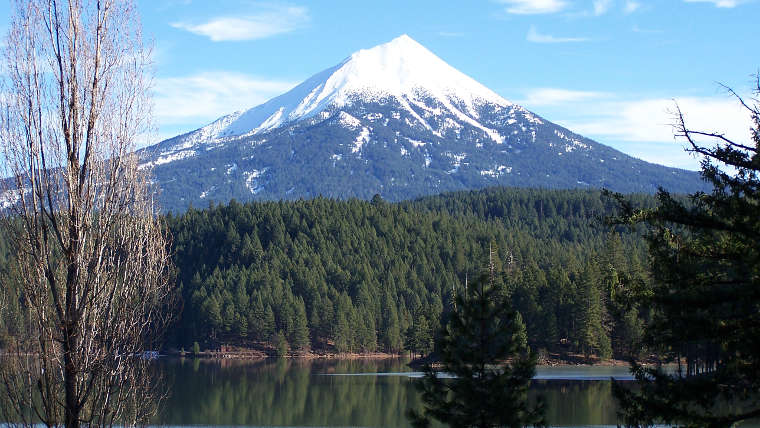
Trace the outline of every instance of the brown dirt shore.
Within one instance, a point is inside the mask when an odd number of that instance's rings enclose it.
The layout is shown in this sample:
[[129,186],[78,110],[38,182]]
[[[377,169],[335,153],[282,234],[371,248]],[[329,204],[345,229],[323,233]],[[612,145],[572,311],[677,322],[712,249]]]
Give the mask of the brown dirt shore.
[[[276,357],[274,353],[263,350],[229,350],[223,351],[215,350],[213,351],[201,351],[196,355],[191,352],[171,351],[163,352],[162,355],[166,355],[172,357],[186,357],[190,358],[194,357],[210,359],[226,359],[249,360],[256,360]],[[365,359],[369,360],[402,358],[407,357],[402,354],[378,353],[342,353],[320,352],[289,352],[284,358],[304,360],[323,359],[348,360],[358,360]]]
[[[413,359],[408,353],[396,354],[380,352],[366,353],[339,353],[323,351],[310,351],[306,352],[289,352],[285,357],[290,359],[305,360],[378,360],[404,358],[410,360],[410,366],[421,366],[428,362],[434,362],[427,359]],[[190,352],[174,351],[167,351],[165,355],[175,357],[194,357],[206,359],[249,360],[261,360],[274,357],[275,355],[272,349],[260,349],[229,347],[223,347],[216,350],[205,350],[196,355]],[[571,354],[558,355],[552,354],[538,361],[538,366],[629,366],[628,361],[617,359],[609,359],[587,358],[581,355]]]

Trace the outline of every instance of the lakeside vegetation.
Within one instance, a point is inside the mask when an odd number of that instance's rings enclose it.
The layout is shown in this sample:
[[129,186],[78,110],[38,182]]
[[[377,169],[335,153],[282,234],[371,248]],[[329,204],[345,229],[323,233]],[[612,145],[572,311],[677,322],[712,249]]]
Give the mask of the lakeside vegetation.
[[[433,350],[434,336],[451,309],[453,293],[461,292],[481,269],[490,244],[498,249],[498,262],[508,296],[527,327],[529,345],[539,353],[576,354],[606,358],[629,356],[648,315],[626,299],[630,290],[648,287],[645,244],[641,237],[622,228],[614,230],[604,226],[604,218],[613,214],[617,204],[597,191],[492,188],[480,191],[451,193],[402,203],[388,203],[376,197],[373,201],[316,199],[306,201],[211,205],[204,210],[192,209],[181,215],[167,215],[184,306],[180,318],[168,335],[169,345],[190,350],[196,340],[205,350],[223,345],[268,346],[284,339],[292,351],[315,349],[330,352],[400,352],[407,350],[423,355]],[[650,196],[631,196],[645,207],[655,203]]]
[[[182,300],[181,309],[166,336],[165,347],[192,350],[196,341],[202,350],[219,349],[222,345],[273,350],[284,342],[290,352],[317,351],[327,353],[413,352],[422,355],[432,351],[436,332],[452,308],[452,293],[462,292],[482,268],[490,244],[496,248],[505,292],[526,325],[529,346],[541,356],[577,354],[591,358],[628,357],[649,315],[628,301],[628,292],[649,288],[644,240],[624,228],[612,229],[604,225],[604,217],[614,214],[616,203],[597,191],[493,188],[479,191],[450,193],[402,203],[388,203],[376,197],[373,201],[317,199],[305,201],[216,205],[166,217]],[[6,347],[23,328],[24,321],[18,299],[10,298],[0,326],[0,346]],[[0,238],[0,267],[7,278],[11,251],[5,239]],[[655,200],[645,194],[631,197],[643,206],[651,206]]]

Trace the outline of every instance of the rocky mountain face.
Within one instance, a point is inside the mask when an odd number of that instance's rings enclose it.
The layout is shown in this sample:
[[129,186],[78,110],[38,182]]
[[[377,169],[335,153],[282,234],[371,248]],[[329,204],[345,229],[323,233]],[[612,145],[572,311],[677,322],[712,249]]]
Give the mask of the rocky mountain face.
[[181,211],[191,204],[204,207],[210,201],[313,198],[318,196],[368,199],[377,193],[387,200],[399,200],[446,191],[481,188],[495,185],[551,188],[602,187],[621,192],[654,192],[659,185],[673,192],[691,192],[703,186],[697,173],[646,163],[560,127],[505,99],[449,65],[406,35],[371,49],[358,51],[336,66],[316,74],[288,92],[250,110],[229,114],[198,130],[163,141],[141,151],[144,167],[151,168],[161,191],[164,210]]

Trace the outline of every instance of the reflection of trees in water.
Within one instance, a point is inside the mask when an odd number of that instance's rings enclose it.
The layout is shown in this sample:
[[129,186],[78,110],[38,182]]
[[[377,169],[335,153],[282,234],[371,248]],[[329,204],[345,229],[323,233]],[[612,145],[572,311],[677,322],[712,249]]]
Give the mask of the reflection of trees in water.
[[[404,414],[407,407],[421,408],[421,403],[410,378],[399,376],[325,376],[321,374],[392,372],[409,370],[399,361],[311,361],[289,360],[254,362],[230,361],[169,360],[160,362],[157,371],[171,394],[161,405],[162,411],[156,423],[168,425],[232,425],[371,426],[408,427]],[[547,420],[550,425],[614,425],[616,421],[616,409],[609,381],[533,381],[529,393],[532,398],[541,393],[546,401]]]
[[542,394],[546,402],[546,419],[549,424],[576,425],[590,425],[615,424],[617,420],[616,415],[616,403],[611,393],[611,381],[579,381],[541,380],[531,383],[530,395],[534,397],[538,394]]
[[[255,362],[229,361],[170,360],[159,363],[172,395],[162,404],[163,410],[157,423],[169,425],[221,425],[380,426],[409,427],[404,415],[406,407],[421,409],[421,401],[409,378],[401,376],[327,376],[323,374],[391,372],[408,371],[403,362],[396,360],[354,360],[332,361],[284,360]],[[575,381],[541,380],[532,382],[529,393],[532,398],[541,393],[545,398],[547,422],[551,425],[616,425],[616,406],[609,381]]]
[[[409,378],[400,376],[324,376],[319,374],[394,372],[408,370],[400,361],[293,361],[287,360],[256,362],[228,361],[224,363],[198,360],[169,360],[160,362],[153,377],[165,384],[171,395],[160,404],[162,411],[155,423],[167,425],[232,425],[371,426],[407,427],[408,423],[404,416],[407,406],[421,409],[421,402]],[[551,425],[613,425],[617,424],[616,407],[609,381],[575,381],[541,380],[532,382],[529,396],[534,399],[539,393],[545,397],[547,422]],[[5,408],[4,396],[0,393],[0,409]],[[743,426],[760,426],[759,420]]]
[[359,361],[320,362],[282,360],[228,365],[223,369],[218,362],[165,362],[166,380],[173,394],[162,406],[164,409],[157,422],[162,424],[255,425],[319,425],[408,426],[403,414],[408,406],[419,406],[419,400],[409,378],[394,376],[324,376],[319,374],[389,371],[398,371],[402,365],[398,362],[365,362]]

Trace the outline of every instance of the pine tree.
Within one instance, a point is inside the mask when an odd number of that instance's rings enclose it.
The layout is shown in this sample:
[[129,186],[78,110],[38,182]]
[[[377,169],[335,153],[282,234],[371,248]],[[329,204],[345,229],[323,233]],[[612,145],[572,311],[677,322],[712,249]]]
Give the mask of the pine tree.
[[287,340],[284,333],[282,331],[278,331],[274,336],[273,340],[274,344],[274,348],[276,356],[281,358],[287,356],[287,354],[289,347]]
[[263,315],[262,322],[259,328],[260,334],[260,339],[267,340],[267,341],[272,340],[272,338],[275,333],[276,326],[276,322],[274,312],[271,306],[267,304],[264,311]]
[[354,345],[355,340],[354,339],[355,332],[349,321],[352,315],[352,311],[350,305],[350,298],[345,294],[340,296],[336,313],[335,320],[336,320],[333,335],[335,348],[340,353],[352,352],[355,350]]
[[611,347],[610,340],[604,325],[604,321],[606,317],[606,309],[602,293],[599,286],[600,282],[598,269],[595,263],[588,263],[581,275],[579,287],[578,315],[577,320],[579,328],[578,336],[581,350],[587,359],[593,352],[602,358],[609,358],[611,354]]
[[222,322],[223,324],[223,328],[226,333],[230,333],[232,331],[235,324],[236,317],[235,316],[235,307],[230,303],[225,306],[223,312],[223,318]]
[[293,322],[293,330],[290,336],[290,342],[293,348],[297,350],[305,351],[309,349],[310,345],[308,324],[305,307],[303,299],[298,298],[295,308],[295,316]]
[[407,340],[406,349],[410,351],[413,355],[419,355],[423,356],[428,354],[433,350],[434,344],[434,337],[427,319],[421,312],[410,327],[407,333]]
[[211,297],[204,301],[202,308],[204,313],[204,317],[210,325],[210,326],[214,331],[222,327],[222,319],[221,310],[218,301],[215,297]]
[[489,271],[470,287],[471,291],[466,299],[462,296],[457,297],[457,310],[452,313],[448,326],[441,332],[439,345],[441,372],[453,374],[453,379],[442,379],[430,365],[425,367],[425,375],[415,384],[421,392],[425,408],[422,415],[410,409],[407,414],[414,427],[428,427],[432,418],[454,427],[522,427],[527,425],[544,426],[543,406],[540,401],[534,408],[527,403],[527,390],[535,372],[536,356],[528,351],[524,324],[506,299],[499,299],[499,286],[492,262]]
[[[701,175],[713,186],[711,193],[694,193],[688,201],[673,196],[662,190],[657,195],[658,207],[647,210],[635,210],[621,195],[617,196],[624,210],[623,220],[633,224],[644,222],[650,226],[648,240],[655,283],[653,292],[640,296],[641,304],[653,309],[654,318],[645,328],[644,342],[650,350],[677,364],[676,373],[668,373],[662,367],[646,368],[634,361],[631,369],[642,388],[634,392],[616,384],[615,393],[621,403],[625,422],[632,425],[660,423],[693,426],[727,427],[744,420],[760,416],[760,290],[760,132],[760,101],[751,105],[737,97],[753,119],[751,143],[737,143],[720,134],[691,130],[686,124],[683,114],[678,110],[677,134],[689,143],[691,151],[702,157]],[[700,144],[710,137],[717,143],[711,149]],[[755,95],[760,95],[760,74],[758,77]],[[719,402],[731,403],[731,406],[715,406]]]
[[377,347],[377,340],[376,327],[374,319],[364,307],[358,314],[364,314],[358,317],[358,327],[357,336],[358,346],[361,352],[374,352]]
[[610,232],[607,237],[601,265],[602,271],[602,291],[607,299],[607,306],[610,316],[614,322],[611,335],[612,347],[621,356],[629,357],[639,352],[637,345],[640,341],[644,322],[639,314],[639,303],[630,297],[634,294],[646,288],[639,263],[635,258],[630,261],[626,260],[623,253],[623,245],[618,233]]
[[389,293],[386,293],[383,305],[383,320],[382,341],[382,345],[387,352],[395,353],[400,351],[403,346],[403,342],[398,314],[396,307]]

